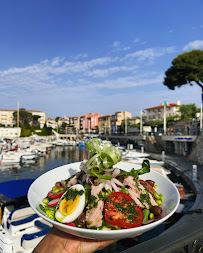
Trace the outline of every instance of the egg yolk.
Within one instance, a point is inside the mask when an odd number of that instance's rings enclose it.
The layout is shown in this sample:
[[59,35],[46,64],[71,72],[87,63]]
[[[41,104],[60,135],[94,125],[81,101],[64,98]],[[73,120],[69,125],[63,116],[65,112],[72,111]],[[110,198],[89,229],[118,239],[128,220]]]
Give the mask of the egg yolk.
[[68,201],[65,199],[64,198],[60,204],[59,209],[60,213],[64,216],[67,216],[73,213],[77,207],[79,202],[80,196],[78,195],[74,200],[72,199],[68,200]]

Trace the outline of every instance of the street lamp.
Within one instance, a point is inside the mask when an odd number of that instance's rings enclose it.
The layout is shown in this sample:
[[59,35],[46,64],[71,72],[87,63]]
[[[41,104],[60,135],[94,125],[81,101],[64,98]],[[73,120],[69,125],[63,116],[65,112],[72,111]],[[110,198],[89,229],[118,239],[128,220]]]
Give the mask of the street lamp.
[[127,117],[125,115],[125,135],[127,135]]
[[[203,122],[202,124],[203,116],[203,85],[199,83],[199,87],[200,85],[202,89],[201,95],[201,99],[200,114],[200,133],[203,137]],[[202,83],[203,81],[203,75],[199,75],[199,78]]]
[[200,131],[203,136],[203,132],[202,134],[203,130],[203,123],[202,122],[203,118],[203,114],[202,116],[203,112],[203,89],[202,87],[201,99],[200,114]]

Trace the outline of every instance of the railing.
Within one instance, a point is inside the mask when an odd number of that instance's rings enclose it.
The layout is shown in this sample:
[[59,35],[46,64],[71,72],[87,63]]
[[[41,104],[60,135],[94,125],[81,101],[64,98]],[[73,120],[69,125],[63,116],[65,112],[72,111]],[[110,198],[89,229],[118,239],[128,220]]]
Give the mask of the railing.
[[203,252],[203,219],[199,219],[198,217],[194,218],[190,217],[185,224],[181,226],[176,229],[145,242],[133,247],[126,250],[122,251],[122,253],[174,253],[172,252],[181,253],[190,253]]

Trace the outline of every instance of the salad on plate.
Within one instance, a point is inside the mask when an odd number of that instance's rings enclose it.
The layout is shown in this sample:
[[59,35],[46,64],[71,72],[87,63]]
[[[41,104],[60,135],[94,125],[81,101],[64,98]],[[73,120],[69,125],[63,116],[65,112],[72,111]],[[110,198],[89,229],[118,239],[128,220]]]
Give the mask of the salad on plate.
[[92,140],[88,140],[85,144],[90,154],[90,159],[86,161],[81,162],[80,167],[80,171],[67,179],[56,182],[54,186],[50,190],[42,201],[39,207],[45,216],[51,219],[67,225],[77,227],[89,229],[104,230],[127,229],[141,226],[154,221],[162,215],[162,207],[163,195],[156,192],[156,187],[154,180],[141,180],[138,176],[150,172],[150,164],[148,160],[143,160],[142,167],[136,171],[133,167],[129,173],[115,166],[120,162],[122,158],[121,151],[109,143],[105,143],[102,149],[98,139],[93,138]]

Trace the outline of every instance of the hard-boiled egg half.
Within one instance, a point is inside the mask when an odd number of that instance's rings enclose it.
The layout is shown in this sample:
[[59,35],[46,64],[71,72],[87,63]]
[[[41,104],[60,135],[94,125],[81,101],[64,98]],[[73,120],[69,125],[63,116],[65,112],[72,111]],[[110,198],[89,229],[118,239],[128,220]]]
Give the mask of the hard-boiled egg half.
[[85,190],[83,186],[84,185],[78,184],[69,188],[64,194],[61,199],[59,203],[59,209],[56,211],[55,216],[55,217],[59,222],[64,223],[69,223],[75,221],[78,217],[83,211],[85,206]]

